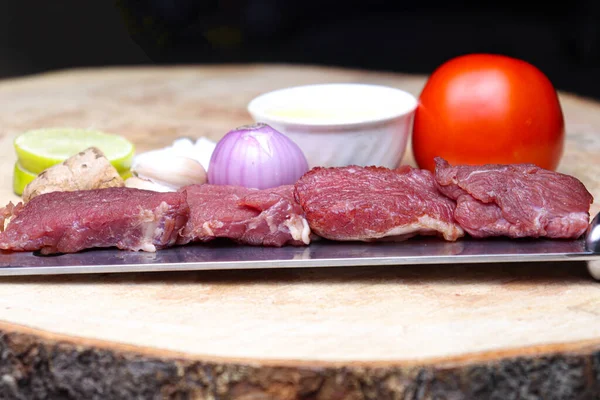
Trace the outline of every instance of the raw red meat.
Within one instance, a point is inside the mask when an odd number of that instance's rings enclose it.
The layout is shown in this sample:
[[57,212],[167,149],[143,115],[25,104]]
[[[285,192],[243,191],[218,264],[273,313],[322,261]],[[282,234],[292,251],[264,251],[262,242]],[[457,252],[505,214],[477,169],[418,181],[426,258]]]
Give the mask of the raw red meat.
[[455,218],[466,232],[475,237],[506,236],[515,238],[521,237],[577,238],[585,232],[589,223],[589,211],[593,198],[582,183],[574,177],[540,168],[530,164],[468,166],[451,166],[444,160],[438,157],[436,161],[436,170],[435,175],[440,191],[458,203],[454,214]]
[[396,170],[379,167],[350,167],[325,168],[317,167],[306,173],[295,185],[296,198],[303,208],[312,231],[318,235],[333,240],[347,240],[370,241],[386,237],[405,239],[419,234],[428,235],[440,235],[449,241],[453,241],[465,234],[453,218],[455,203],[437,191],[433,177],[429,171],[416,169],[406,166]]
[[0,249],[16,251],[33,251],[40,250],[42,254],[63,253],[71,253],[90,248],[115,246],[121,249],[153,252],[158,249],[174,245],[189,216],[189,208],[182,193],[162,193],[121,187],[92,190],[48,193],[37,196],[24,205],[20,202],[16,207],[11,204],[0,211],[4,218],[11,218],[6,228],[0,223]]
[[293,185],[282,186],[277,188],[260,190],[234,186],[204,184],[206,185],[192,185],[181,189],[186,195],[191,212],[190,219],[181,235],[179,243],[183,244],[193,241],[207,242],[217,238],[226,238],[244,244],[281,247],[286,244],[297,245],[309,244],[310,230],[306,221],[301,206],[293,199]]

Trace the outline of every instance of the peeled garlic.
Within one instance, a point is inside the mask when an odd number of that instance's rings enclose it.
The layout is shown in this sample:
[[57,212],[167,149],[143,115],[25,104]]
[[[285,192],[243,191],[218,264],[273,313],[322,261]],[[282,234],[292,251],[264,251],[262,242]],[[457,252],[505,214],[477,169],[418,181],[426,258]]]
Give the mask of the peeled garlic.
[[195,184],[204,184],[207,180],[207,175],[205,170],[201,163],[193,159],[188,157],[170,154],[148,154],[148,157],[139,157],[131,168],[131,170],[136,177],[142,178],[153,182],[176,190],[184,186]]
[[133,176],[125,180],[125,187],[132,188],[147,190],[159,192],[170,192],[177,190],[160,184],[150,180],[134,176]]

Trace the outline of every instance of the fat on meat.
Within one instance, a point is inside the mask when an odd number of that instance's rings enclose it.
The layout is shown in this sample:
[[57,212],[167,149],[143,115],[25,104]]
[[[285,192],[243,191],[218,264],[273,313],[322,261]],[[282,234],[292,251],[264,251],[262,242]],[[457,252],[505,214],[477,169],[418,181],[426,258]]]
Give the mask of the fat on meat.
[[508,236],[514,238],[526,237],[577,238],[585,232],[589,223],[589,210],[594,198],[579,180],[572,176],[543,169],[532,164],[522,164],[470,166],[464,165],[452,166],[444,159],[436,157],[435,177],[440,191],[457,202],[454,216],[465,231],[474,237]]
[[182,193],[162,193],[123,187],[102,189],[77,191],[58,191],[40,195],[25,203],[10,204],[0,210],[0,249],[15,251],[39,251],[43,254],[72,253],[86,249],[102,247],[115,247],[125,250],[154,252],[159,249],[174,245],[189,216],[189,208]]
[[464,232],[453,218],[455,202],[438,192],[431,172],[404,166],[396,170],[379,167],[346,166],[348,167],[315,167],[304,175],[295,185],[295,195],[305,212],[310,228],[315,234],[328,239],[344,241],[370,241],[386,238],[397,240],[407,239],[416,235],[438,235],[449,241],[454,241],[463,236]]
[[311,237],[310,229],[304,217],[304,212],[294,198],[292,185],[286,185],[270,189],[252,189],[236,186],[203,184],[205,185],[191,185],[180,189],[186,196],[190,209],[190,218],[179,239],[178,244],[185,244],[191,242],[207,242],[219,238],[225,238],[241,244],[280,247],[286,245],[309,245]]

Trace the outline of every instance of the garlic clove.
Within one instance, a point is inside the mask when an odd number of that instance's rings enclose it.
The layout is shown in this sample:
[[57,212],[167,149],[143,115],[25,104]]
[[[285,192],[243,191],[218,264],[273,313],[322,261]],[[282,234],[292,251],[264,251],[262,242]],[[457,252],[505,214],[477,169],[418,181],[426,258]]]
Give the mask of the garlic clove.
[[172,154],[154,154],[147,157],[140,157],[134,164],[131,169],[134,174],[138,177],[147,179],[164,186],[167,186],[176,189],[193,184],[204,184],[207,180],[207,175],[205,170],[201,163],[191,158]]
[[147,190],[159,192],[169,192],[176,191],[176,189],[171,188],[152,181],[150,180],[134,176],[125,180],[125,187]]

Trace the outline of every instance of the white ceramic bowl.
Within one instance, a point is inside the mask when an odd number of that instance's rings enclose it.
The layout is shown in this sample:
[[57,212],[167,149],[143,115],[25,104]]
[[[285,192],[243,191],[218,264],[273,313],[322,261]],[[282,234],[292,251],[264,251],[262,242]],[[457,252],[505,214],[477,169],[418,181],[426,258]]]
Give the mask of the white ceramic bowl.
[[408,138],[411,133],[417,101],[413,95],[402,90],[384,86],[361,84],[320,84],[294,87],[273,91],[256,97],[248,105],[248,111],[256,122],[266,123],[291,138],[303,151],[311,168],[315,166],[377,165],[393,168],[399,165],[406,150]]

